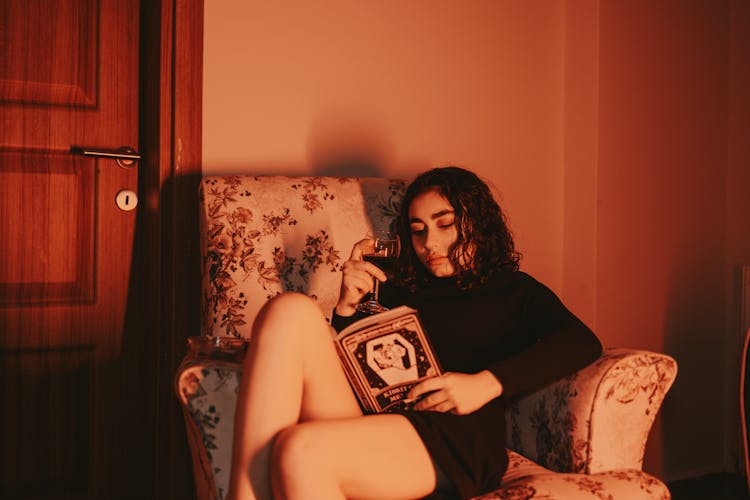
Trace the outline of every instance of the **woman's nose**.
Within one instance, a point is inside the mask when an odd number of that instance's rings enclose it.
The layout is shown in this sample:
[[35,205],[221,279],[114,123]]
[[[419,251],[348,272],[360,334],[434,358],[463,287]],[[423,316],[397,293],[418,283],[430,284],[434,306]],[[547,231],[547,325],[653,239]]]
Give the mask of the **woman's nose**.
[[426,235],[424,245],[427,250],[432,251],[436,250],[437,248],[437,239],[436,237],[433,233],[429,232]]

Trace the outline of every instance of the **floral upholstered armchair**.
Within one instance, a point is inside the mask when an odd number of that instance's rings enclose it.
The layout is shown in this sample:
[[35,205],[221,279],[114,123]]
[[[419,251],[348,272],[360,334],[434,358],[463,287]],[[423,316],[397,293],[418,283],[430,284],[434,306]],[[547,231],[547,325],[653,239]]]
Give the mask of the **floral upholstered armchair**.
[[[374,229],[388,226],[396,215],[405,186],[402,181],[369,178],[216,176],[203,178],[200,188],[202,276],[202,336],[190,339],[188,352],[176,376],[176,390],[183,407],[199,499],[224,499],[230,472],[234,412],[243,359],[256,313],[268,298],[284,291],[297,291],[315,297],[325,315],[330,315],[338,296],[341,268],[355,242]],[[506,415],[510,463],[501,488],[480,499],[669,499],[669,491],[661,481],[641,470],[647,436],[663,400],[677,373],[676,361],[664,354],[628,349],[607,349],[600,359],[580,371],[541,390],[512,402]]]

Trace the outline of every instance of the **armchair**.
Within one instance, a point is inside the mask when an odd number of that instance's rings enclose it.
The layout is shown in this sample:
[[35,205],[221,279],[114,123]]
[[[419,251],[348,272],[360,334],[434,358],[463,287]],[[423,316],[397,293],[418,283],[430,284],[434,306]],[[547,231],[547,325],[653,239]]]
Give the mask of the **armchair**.
[[[298,291],[316,298],[325,314],[330,314],[337,299],[341,267],[351,248],[369,229],[387,224],[396,214],[405,186],[403,181],[365,178],[216,176],[203,178],[200,188],[200,224],[202,267],[202,337],[190,339],[189,350],[176,375],[175,388],[183,407],[193,463],[196,488],[200,500],[225,498],[231,462],[233,418],[243,359],[254,317],[266,300],[283,291]],[[607,349],[600,359],[576,373],[541,390],[512,402],[506,415],[510,464],[500,489],[484,495],[480,499],[670,499],[669,491],[661,481],[641,470],[646,440],[657,412],[678,371],[675,360],[663,354],[628,349]]]

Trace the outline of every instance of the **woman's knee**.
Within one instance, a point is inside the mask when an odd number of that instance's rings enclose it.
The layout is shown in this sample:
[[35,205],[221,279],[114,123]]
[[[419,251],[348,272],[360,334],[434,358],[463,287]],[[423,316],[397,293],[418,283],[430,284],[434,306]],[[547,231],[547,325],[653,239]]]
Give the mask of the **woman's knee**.
[[315,312],[319,312],[319,308],[314,300],[310,297],[304,294],[296,292],[283,292],[269,299],[261,309],[260,314],[265,313],[270,314],[277,311],[288,311],[289,308],[296,308],[301,311],[310,313]]
[[267,331],[273,331],[275,336],[283,333],[293,335],[301,333],[311,328],[328,328],[327,323],[317,303],[311,298],[303,294],[294,292],[286,292],[269,299],[260,310],[253,325],[253,336],[262,334]]
[[280,432],[275,440],[271,455],[270,466],[272,484],[275,492],[283,493],[283,497],[291,495],[296,491],[303,491],[310,486],[310,481],[317,481],[321,480],[322,459],[315,433],[306,425],[302,424],[289,427]]

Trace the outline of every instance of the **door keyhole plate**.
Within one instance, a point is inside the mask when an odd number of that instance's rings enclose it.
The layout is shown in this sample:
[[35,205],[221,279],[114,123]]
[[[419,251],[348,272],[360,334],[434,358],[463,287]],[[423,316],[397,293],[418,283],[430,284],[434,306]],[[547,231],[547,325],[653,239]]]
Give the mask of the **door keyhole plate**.
[[138,200],[137,195],[134,191],[125,189],[118,192],[115,199],[117,205],[121,210],[126,211],[130,211],[136,208]]

